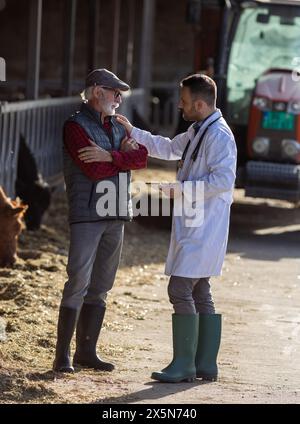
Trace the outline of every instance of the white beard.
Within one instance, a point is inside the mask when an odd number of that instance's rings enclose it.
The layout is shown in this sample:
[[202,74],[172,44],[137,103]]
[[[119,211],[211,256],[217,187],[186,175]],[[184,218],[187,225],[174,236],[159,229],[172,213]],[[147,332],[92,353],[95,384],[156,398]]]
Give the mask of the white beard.
[[106,102],[102,107],[103,111],[106,116],[111,116],[115,115],[115,110],[119,107],[119,103],[117,102],[112,102],[114,103],[108,102]]

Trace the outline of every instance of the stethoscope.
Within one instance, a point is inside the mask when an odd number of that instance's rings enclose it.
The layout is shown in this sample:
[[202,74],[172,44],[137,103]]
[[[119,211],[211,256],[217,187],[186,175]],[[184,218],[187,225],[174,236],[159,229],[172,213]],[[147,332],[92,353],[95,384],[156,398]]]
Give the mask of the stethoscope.
[[[223,116],[221,114],[217,119],[213,120],[205,129],[198,142],[192,153],[191,158],[193,162],[195,162],[197,158],[199,151],[200,147],[205,136],[209,128],[217,121]],[[182,155],[182,157],[178,164],[178,168],[182,168],[183,164],[187,154],[187,152],[191,143],[191,140],[189,140],[186,146]],[[200,130],[201,126],[200,126],[198,130]]]

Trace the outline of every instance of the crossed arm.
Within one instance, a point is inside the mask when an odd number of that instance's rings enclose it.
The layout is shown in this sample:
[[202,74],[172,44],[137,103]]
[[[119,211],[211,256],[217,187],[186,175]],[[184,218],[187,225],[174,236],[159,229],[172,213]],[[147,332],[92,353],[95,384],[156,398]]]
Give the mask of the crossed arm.
[[132,139],[123,139],[120,152],[116,150],[109,152],[102,149],[89,139],[87,134],[81,126],[73,122],[67,123],[64,129],[64,144],[68,152],[75,163],[88,178],[94,181],[115,175],[122,171],[145,168],[147,164],[147,157],[148,153],[146,148],[136,142]]

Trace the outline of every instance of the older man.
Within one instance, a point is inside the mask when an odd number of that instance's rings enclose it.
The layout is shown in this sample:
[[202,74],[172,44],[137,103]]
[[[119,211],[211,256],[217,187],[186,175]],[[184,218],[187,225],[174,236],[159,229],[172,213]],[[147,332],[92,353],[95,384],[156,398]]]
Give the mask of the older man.
[[[70,240],[69,256],[67,268],[68,280],[65,284],[59,312],[56,351],[53,369],[59,372],[74,372],[70,357],[70,344],[76,325],[76,351],[73,359],[74,365],[109,371],[114,370],[114,365],[103,361],[97,356],[96,346],[105,314],[107,292],[112,288],[120,259],[123,237],[124,221],[130,220],[132,216],[129,187],[131,170],[146,167],[147,155],[146,148],[129,139],[123,126],[117,122],[113,116],[122,101],[122,92],[129,89],[128,85],[107,69],[96,69],[87,76],[83,97],[84,101],[79,111],[69,118],[64,125],[64,173],[69,206]],[[103,208],[107,200],[111,208]]]

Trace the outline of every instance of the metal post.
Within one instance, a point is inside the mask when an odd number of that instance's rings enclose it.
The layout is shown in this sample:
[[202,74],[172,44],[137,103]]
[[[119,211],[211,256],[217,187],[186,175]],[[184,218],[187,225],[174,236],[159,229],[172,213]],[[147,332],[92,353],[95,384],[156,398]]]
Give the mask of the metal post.
[[232,40],[230,40],[230,34],[236,26],[238,22],[239,14],[240,14],[239,9],[233,9],[230,0],[225,0],[225,7],[223,12],[222,23],[220,34],[219,49],[217,59],[216,73],[214,78],[216,82],[218,89],[218,97],[217,106],[221,108],[225,115],[226,113],[226,108],[227,104],[226,99],[226,92],[227,90],[226,85],[227,71],[228,61],[230,49],[230,44]]
[[146,118],[148,118],[149,112],[149,99],[151,82],[152,66],[152,52],[153,42],[154,28],[155,6],[155,0],[144,0],[143,10],[142,31],[141,49],[140,58],[139,86],[145,90],[144,113]]
[[120,9],[121,5],[120,0],[115,0],[115,7],[114,22],[113,43],[113,50],[112,55],[113,53],[112,60],[112,72],[117,73],[118,71],[118,59],[119,43],[119,39],[120,19]]
[[42,0],[30,0],[29,30],[28,58],[27,78],[26,97],[29,99],[37,99],[39,92],[39,84],[40,62],[41,31],[42,25]]
[[128,33],[127,50],[126,61],[126,82],[130,85],[132,81],[133,69],[133,58],[134,46],[135,14],[135,0],[129,0],[129,6]]
[[0,81],[6,81],[6,63],[4,58],[0,57]]
[[65,30],[65,50],[63,73],[63,92],[65,96],[70,96],[72,92],[73,72],[74,51],[75,43],[76,14],[77,0],[66,0],[66,9],[65,23],[66,21]]
[[89,17],[88,40],[88,72],[90,72],[97,67],[97,52],[98,46],[99,26],[98,22],[99,16],[99,0],[89,0]]

